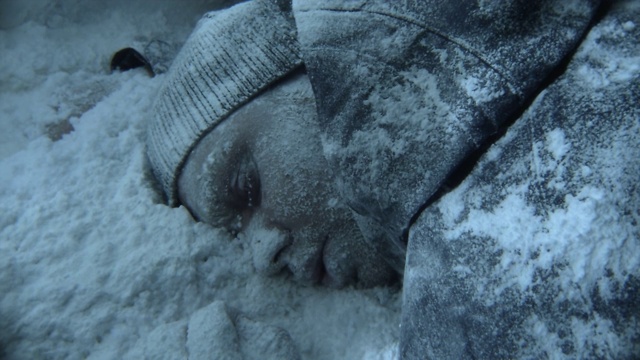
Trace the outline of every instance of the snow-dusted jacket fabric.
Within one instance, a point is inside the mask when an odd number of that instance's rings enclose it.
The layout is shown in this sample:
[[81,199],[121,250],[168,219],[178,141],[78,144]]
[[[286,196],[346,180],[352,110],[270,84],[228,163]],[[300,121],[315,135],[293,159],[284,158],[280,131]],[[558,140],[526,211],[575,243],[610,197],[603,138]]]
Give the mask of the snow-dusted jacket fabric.
[[170,206],[177,206],[177,179],[188,156],[199,140],[235,110],[251,99],[268,86],[302,65],[296,38],[295,24],[284,0],[256,0],[236,5],[226,10],[210,12],[204,15],[186,42],[173,64],[157,99],[147,133],[147,152],[155,175],[162,187]]
[[412,218],[434,193],[456,166],[504,123],[514,117],[565,57],[575,48],[593,16],[599,0],[495,1],[462,0],[458,1],[425,0],[415,1],[360,0],[293,0],[293,8],[302,54],[317,100],[325,154],[337,177],[342,196],[354,211],[366,237],[384,253],[394,253],[392,264],[401,271],[404,261],[403,236]]
[[640,3],[617,2],[609,14],[592,30],[563,75],[544,91],[524,114],[484,156],[460,186],[426,209],[411,228],[405,276],[402,327],[401,354],[404,359],[532,359],[555,358],[586,359],[636,359],[640,357],[640,196],[640,41]]

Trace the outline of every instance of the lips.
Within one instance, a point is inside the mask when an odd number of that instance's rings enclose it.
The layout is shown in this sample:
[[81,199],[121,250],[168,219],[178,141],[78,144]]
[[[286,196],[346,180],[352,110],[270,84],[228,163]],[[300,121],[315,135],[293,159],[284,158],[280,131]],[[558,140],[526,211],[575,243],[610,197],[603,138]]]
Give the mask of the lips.
[[[294,280],[300,284],[313,286],[318,285],[334,288],[342,288],[351,284],[357,283],[357,275],[358,260],[349,256],[349,243],[342,243],[343,238],[333,239],[328,235],[322,237],[302,231],[295,234],[289,234],[289,240],[286,246],[280,249],[275,259],[280,269],[291,274]],[[304,240],[316,238],[316,241]],[[269,273],[274,276],[277,273]]]
[[348,281],[347,281],[339,276],[333,271],[331,267],[327,266],[329,262],[329,255],[327,251],[329,241],[327,237],[323,243],[323,245],[317,260],[317,264],[314,275],[316,280],[314,283],[320,285],[332,288],[341,288],[348,285]]
[[323,284],[328,275],[326,267],[324,263],[323,255],[321,252],[320,256],[316,259],[317,264],[314,268],[312,277],[314,285]]
[[318,248],[316,252],[305,261],[306,266],[302,266],[302,274],[294,274],[294,276],[302,282],[311,285],[321,285],[329,287],[342,287],[341,283],[329,270],[326,265],[326,255],[325,251],[329,241],[327,236]]
[[309,277],[312,285],[324,284],[325,279],[328,275],[324,260],[325,250],[328,240],[325,236],[325,238],[318,250],[311,258],[309,262],[314,265],[312,265],[309,270],[310,272]]

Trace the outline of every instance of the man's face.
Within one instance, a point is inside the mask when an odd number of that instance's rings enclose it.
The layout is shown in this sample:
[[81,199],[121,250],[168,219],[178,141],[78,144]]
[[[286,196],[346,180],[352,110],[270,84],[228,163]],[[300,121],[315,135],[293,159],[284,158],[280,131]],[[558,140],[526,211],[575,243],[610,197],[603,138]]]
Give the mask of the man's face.
[[308,284],[321,284],[337,287],[353,284],[368,287],[390,283],[398,277],[381,256],[365,243],[349,209],[344,206],[333,187],[332,176],[322,154],[314,102],[310,84],[306,75],[297,75],[260,95],[241,107],[201,140],[190,156],[178,181],[180,201],[201,221],[240,232],[243,239],[250,244],[256,269],[267,274],[275,274],[284,270],[290,272],[295,280]]

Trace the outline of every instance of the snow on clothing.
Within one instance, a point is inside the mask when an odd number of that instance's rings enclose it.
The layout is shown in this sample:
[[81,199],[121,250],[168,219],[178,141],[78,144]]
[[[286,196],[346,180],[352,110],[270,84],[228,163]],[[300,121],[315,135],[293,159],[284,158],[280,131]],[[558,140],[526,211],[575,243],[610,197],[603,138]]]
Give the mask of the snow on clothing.
[[487,153],[459,187],[425,210],[411,228],[404,288],[401,352],[404,358],[464,359],[469,358],[591,358],[624,359],[637,358],[640,353],[638,319],[640,312],[640,194],[637,183],[640,176],[640,81],[640,29],[630,22],[640,17],[640,5],[619,4],[593,29],[572,60],[566,72],[542,93],[527,111]]
[[337,176],[342,196],[354,211],[367,238],[385,253],[394,254],[393,261],[398,270],[404,266],[404,234],[412,218],[440,186],[453,169],[506,121],[511,119],[531,97],[541,84],[576,45],[592,18],[599,1],[586,0],[529,2],[513,1],[508,6],[498,1],[418,1],[404,2],[374,1],[301,1],[293,3],[302,54],[316,95],[326,157]]
[[[616,76],[615,69],[603,68],[601,83],[589,83],[581,73],[594,61],[585,50],[577,55],[566,74],[546,90],[497,145],[492,147],[463,185],[418,214],[455,168],[491,135],[519,114],[565,57],[577,46],[597,10],[599,1],[545,1],[534,5],[517,1],[509,5],[488,1],[392,3],[380,1],[293,1],[293,10],[303,59],[312,82],[318,106],[325,154],[338,178],[338,187],[372,245],[389,256],[391,264],[402,271],[405,245],[401,240],[409,230],[408,259],[406,266],[401,353],[404,358],[502,358],[515,356],[628,357],[639,352],[633,345],[638,336],[632,304],[637,297],[638,263],[621,252],[638,252],[637,195],[633,183],[638,178],[637,149],[637,96],[637,66],[607,84],[607,75]],[[150,146],[152,161],[171,201],[181,163],[199,137],[269,83],[254,86],[223,110],[211,110],[216,117],[168,149]],[[604,33],[604,45],[592,36],[582,47],[626,48],[625,56],[637,56],[638,45],[610,28],[620,26],[621,8],[638,6],[618,2],[614,11],[591,34]],[[624,164],[607,158],[617,148],[603,141],[606,137],[631,155]],[[165,169],[158,170],[153,151],[176,151]],[[565,220],[574,231],[549,234],[544,223]],[[611,240],[606,229],[626,234],[623,240]],[[594,134],[584,122],[598,123],[599,134]],[[502,227],[514,230],[496,235],[491,229]],[[600,209],[607,211],[605,220],[595,216]],[[591,259],[603,266],[587,266]],[[267,82],[285,75],[285,69]],[[298,60],[294,57],[288,65],[293,68]],[[183,50],[182,63],[190,63]],[[609,253],[594,256],[604,248]],[[619,310],[607,304],[623,305]],[[168,137],[180,135],[176,129]],[[583,247],[591,251],[575,252]]]

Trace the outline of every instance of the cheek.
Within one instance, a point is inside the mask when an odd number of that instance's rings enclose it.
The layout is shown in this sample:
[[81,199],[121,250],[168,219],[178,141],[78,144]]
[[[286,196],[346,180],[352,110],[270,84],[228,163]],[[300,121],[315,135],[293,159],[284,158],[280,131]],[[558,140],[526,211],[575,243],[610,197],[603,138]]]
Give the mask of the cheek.
[[290,228],[294,228],[324,221],[330,221],[330,199],[334,196],[331,185],[331,180],[323,171],[303,166],[302,165],[315,163],[313,161],[305,160],[295,163],[285,159],[274,159],[268,169],[261,171],[261,202],[260,209],[274,221]]

